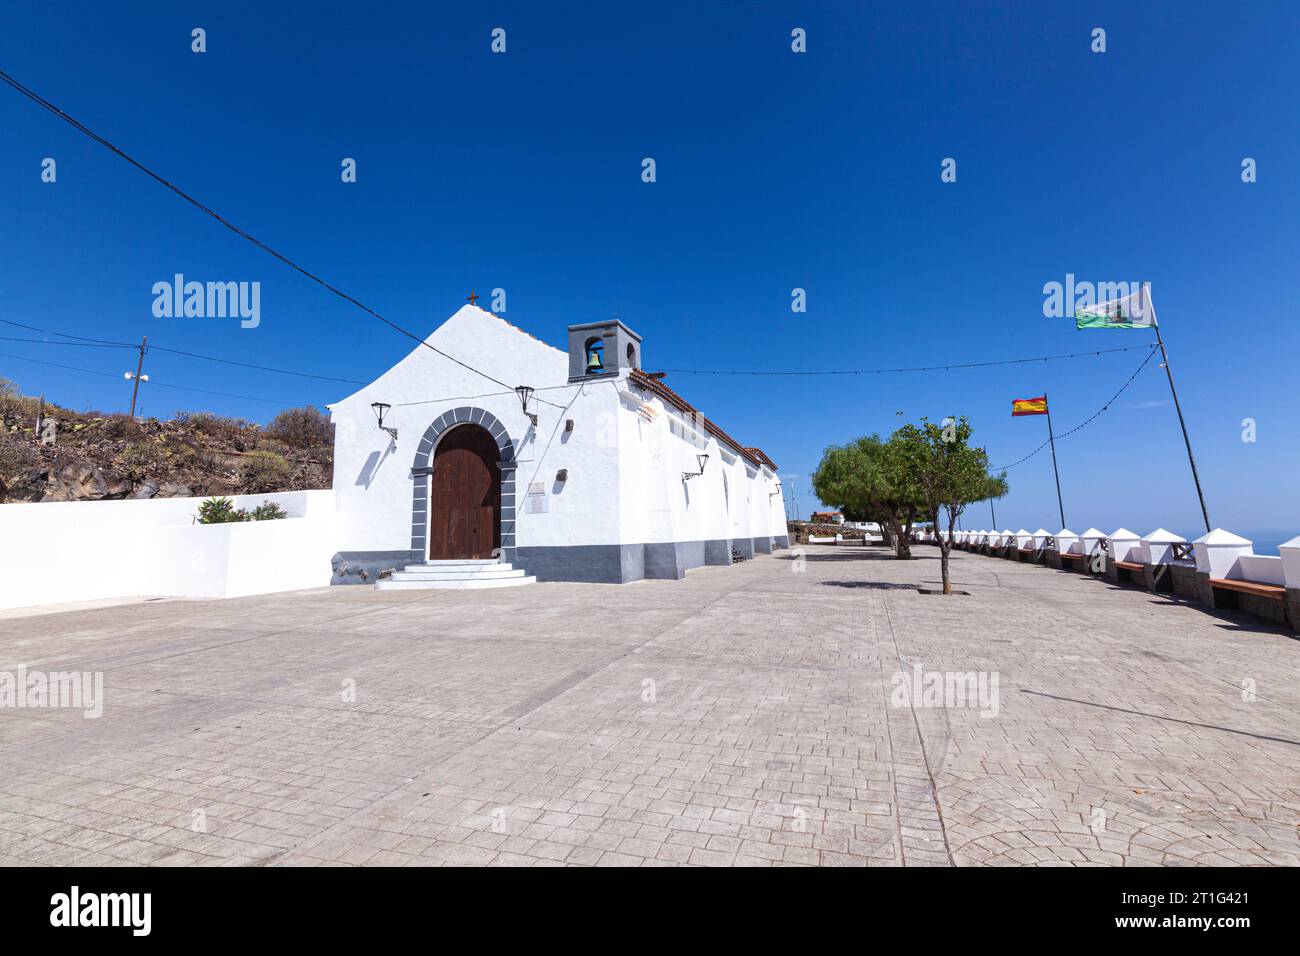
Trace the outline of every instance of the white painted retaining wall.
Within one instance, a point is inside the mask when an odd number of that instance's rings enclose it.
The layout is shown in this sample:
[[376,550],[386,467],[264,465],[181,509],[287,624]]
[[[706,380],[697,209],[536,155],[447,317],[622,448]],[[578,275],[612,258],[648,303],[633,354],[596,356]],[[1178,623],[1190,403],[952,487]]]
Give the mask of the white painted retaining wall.
[[[1215,529],[1192,542],[1193,558],[1197,570],[1216,578],[1250,581],[1300,590],[1300,536],[1279,545],[1279,556],[1253,554],[1253,542],[1221,529]],[[1064,553],[1093,553],[1102,539],[1111,542],[1111,559],[1164,564],[1173,563],[1172,543],[1185,543],[1184,539],[1160,528],[1140,539],[1123,528],[1107,536],[1092,529],[1080,537],[1064,529],[1055,536],[1058,550]],[[988,531],[965,532],[969,540],[978,542],[987,536]]]
[[330,558],[335,549],[334,493],[330,490],[232,496],[236,506],[251,509],[268,500],[277,503],[291,516],[282,520],[206,526],[193,523],[202,498],[0,504],[0,609],[141,595],[228,597],[328,585],[331,574]]
[[[1251,554],[1238,557],[1226,576],[1231,579],[1239,579],[1274,585],[1285,586],[1282,558],[1277,556]],[[1292,582],[1292,587],[1300,586],[1300,582]]]

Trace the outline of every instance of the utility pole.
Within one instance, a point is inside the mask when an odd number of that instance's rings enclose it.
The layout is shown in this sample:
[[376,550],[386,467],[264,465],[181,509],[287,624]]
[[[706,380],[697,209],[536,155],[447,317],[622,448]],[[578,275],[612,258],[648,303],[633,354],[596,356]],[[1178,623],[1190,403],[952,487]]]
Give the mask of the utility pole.
[[34,432],[34,436],[38,441],[43,420],[45,404],[45,399],[42,392],[39,400],[38,413],[36,419]]
[[129,372],[124,376],[128,379],[133,379],[133,388],[129,416],[134,419],[139,382],[143,381],[148,381],[148,377],[141,375],[144,357],[147,350],[147,336],[144,336],[139,347],[139,355],[137,369],[134,375]]

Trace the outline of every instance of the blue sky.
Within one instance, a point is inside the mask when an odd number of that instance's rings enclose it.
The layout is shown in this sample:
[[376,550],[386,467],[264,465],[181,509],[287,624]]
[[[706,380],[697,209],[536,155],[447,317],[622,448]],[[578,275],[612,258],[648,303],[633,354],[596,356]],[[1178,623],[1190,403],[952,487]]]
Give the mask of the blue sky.
[[[1173,362],[1214,524],[1245,532],[1299,532],[1295,295],[1300,229],[1293,169],[1300,160],[1300,8],[1292,3],[918,3],[408,4],[140,3],[120,5],[13,2],[0,38],[0,67],[252,233],[407,328],[427,334],[472,290],[507,289],[509,321],[562,348],[565,325],[617,315],[644,337],[647,368],[774,370],[890,367],[983,361],[1142,344],[1148,333],[1075,332],[1072,320],[1043,317],[1043,285],[1053,280],[1149,281]],[[91,337],[134,340],[344,378],[371,379],[408,352],[409,341],[258,251],[8,87],[0,87],[0,317]],[[1022,458],[1047,436],[1042,418],[1010,418],[1010,400],[1049,392],[1058,433],[1092,415],[1139,365],[1141,352],[1035,365],[922,374],[797,378],[671,374],[668,382],[736,437],[764,448],[794,480],[802,514],[811,507],[807,479],[825,446],[925,415],[968,414],[997,464]],[[1200,516],[1165,378],[1154,361],[1103,417],[1057,445],[1070,526],[1197,531]],[[117,381],[0,357],[0,374],[73,407],[126,410],[128,352],[0,341],[0,353],[112,372]],[[349,387],[240,369],[153,352],[147,362],[154,381],[300,403],[336,401]],[[192,279],[261,282],[261,325],[243,330],[234,319],[154,318],[152,284],[179,272]],[[1047,452],[1009,471],[1012,493],[998,508],[999,525],[1054,528],[1059,521]],[[267,421],[276,405],[148,386],[142,403],[147,415],[202,408]],[[191,53],[190,30],[207,29],[208,53]],[[358,182],[340,182],[341,158],[357,159]],[[492,28],[507,30],[507,53],[489,52]],[[792,28],[806,28],[808,53],[790,51]],[[1242,158],[1258,161],[1258,183],[1241,182]],[[792,288],[807,289],[807,313],[790,311]],[[44,157],[57,159],[58,182],[40,182]],[[1092,28],[1107,30],[1107,52],[1090,52]],[[939,181],[944,157],[957,159],[957,182]],[[656,159],[657,183],[641,182],[642,158]],[[1242,442],[1242,418],[1256,419],[1257,441]]]

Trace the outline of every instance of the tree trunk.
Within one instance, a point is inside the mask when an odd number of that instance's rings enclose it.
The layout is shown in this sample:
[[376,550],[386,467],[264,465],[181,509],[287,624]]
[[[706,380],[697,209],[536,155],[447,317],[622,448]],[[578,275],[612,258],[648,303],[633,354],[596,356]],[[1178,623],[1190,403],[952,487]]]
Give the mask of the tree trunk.
[[942,594],[951,595],[951,585],[949,569],[949,557],[951,545],[951,520],[950,522],[949,533],[945,535],[941,532],[939,522],[939,511],[937,510],[931,515],[931,523],[940,548],[942,588]]
[[891,515],[888,520],[894,550],[897,559],[906,559],[911,557],[910,550],[905,532],[902,524],[895,515]]

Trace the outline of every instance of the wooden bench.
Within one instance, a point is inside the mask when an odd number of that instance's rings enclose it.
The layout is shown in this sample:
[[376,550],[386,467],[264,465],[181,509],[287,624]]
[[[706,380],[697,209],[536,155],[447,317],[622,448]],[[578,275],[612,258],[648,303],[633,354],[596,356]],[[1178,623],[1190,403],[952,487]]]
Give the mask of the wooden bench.
[[1216,579],[1210,578],[1208,582],[1212,588],[1233,591],[1280,602],[1285,601],[1286,590],[1283,586],[1238,579]]
[[1110,579],[1117,583],[1139,583],[1146,584],[1143,564],[1136,562],[1116,560],[1110,563]]
[[[1285,587],[1266,583],[1239,579],[1218,579],[1210,578],[1208,582],[1211,588],[1212,607],[1222,610],[1243,610],[1256,616],[1282,624],[1289,624],[1294,628],[1296,623],[1288,607]],[[1265,603],[1242,609],[1240,598],[1241,594]]]

